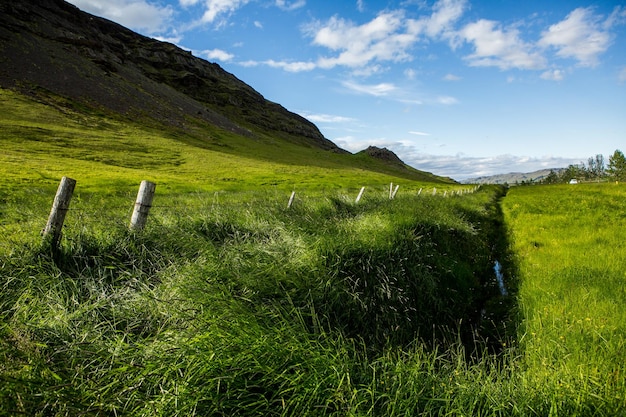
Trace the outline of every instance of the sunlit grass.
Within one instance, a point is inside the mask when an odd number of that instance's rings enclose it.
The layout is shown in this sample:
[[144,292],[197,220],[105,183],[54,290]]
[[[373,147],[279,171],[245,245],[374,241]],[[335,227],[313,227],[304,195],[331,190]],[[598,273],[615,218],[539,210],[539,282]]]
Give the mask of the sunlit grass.
[[[293,144],[288,141],[273,139],[263,132],[252,138],[240,136],[208,126],[191,126],[181,129],[147,125],[115,116],[80,112],[60,99],[57,107],[42,104],[8,90],[0,90],[0,142],[4,151],[0,155],[0,174],[4,175],[0,190],[12,184],[54,185],[63,175],[76,179],[82,190],[98,190],[136,184],[145,179],[157,182],[161,193],[169,191],[207,190],[212,191],[228,190],[236,191],[272,187],[288,190],[334,190],[367,186],[381,186],[393,182],[413,191],[437,181],[435,177],[408,170],[394,170],[375,160],[366,163],[353,155],[338,154]],[[458,188],[450,184],[439,184],[440,190]]]
[[624,381],[626,357],[626,313],[622,307],[626,301],[626,262],[623,230],[626,225],[623,202],[626,197],[626,188],[612,184],[579,185],[512,188],[504,204],[505,217],[512,234],[514,251],[518,254],[520,274],[519,300],[523,318],[521,344],[524,353],[525,383],[531,386],[541,387],[555,414],[570,414],[591,415],[596,409],[604,415],[626,409],[626,385]]

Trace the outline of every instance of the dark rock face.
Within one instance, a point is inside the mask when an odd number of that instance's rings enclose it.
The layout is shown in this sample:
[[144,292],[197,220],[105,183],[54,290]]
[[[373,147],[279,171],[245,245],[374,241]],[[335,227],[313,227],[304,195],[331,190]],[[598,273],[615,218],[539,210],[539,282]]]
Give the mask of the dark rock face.
[[138,116],[152,118],[160,122],[183,127],[190,117],[244,135],[253,136],[252,131],[258,130],[277,133],[304,145],[330,150],[341,151],[336,145],[324,137],[316,126],[307,120],[266,99],[252,88],[217,65],[196,57],[174,45],[142,36],[108,20],[90,15],[61,0],[17,0],[0,2],[0,87],[17,88],[25,92],[48,91],[94,108],[104,108],[131,117]]
[[403,166],[405,165],[403,161],[393,152],[385,148],[381,148],[374,146],[369,146],[369,147],[361,152],[363,152],[372,157],[386,162]]

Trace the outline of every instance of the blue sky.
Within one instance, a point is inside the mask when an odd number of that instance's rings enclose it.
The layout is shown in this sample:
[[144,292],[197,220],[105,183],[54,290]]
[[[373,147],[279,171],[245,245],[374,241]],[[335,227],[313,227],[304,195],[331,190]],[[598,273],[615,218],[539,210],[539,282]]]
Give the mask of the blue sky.
[[617,1],[567,0],[437,0],[359,0],[337,1],[307,0],[69,0],[83,10],[113,20],[140,33],[175,44],[221,66],[265,96],[314,122],[326,137],[352,153],[373,145],[390,148],[410,166],[457,179],[517,171],[524,172],[579,163],[599,153],[607,158],[616,148],[626,152],[626,3]]

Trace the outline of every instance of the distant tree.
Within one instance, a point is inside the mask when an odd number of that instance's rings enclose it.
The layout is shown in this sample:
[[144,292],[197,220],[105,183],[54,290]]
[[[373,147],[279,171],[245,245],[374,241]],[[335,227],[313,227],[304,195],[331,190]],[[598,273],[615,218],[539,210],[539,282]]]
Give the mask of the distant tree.
[[590,157],[588,160],[588,165],[586,171],[586,176],[591,179],[597,179],[602,178],[605,174],[605,169],[604,158],[602,154],[598,154],[594,157]]
[[607,171],[609,175],[612,179],[622,181],[626,181],[626,158],[623,153],[619,150],[615,150],[615,152],[609,157],[609,161]]
[[578,179],[586,177],[586,170],[584,165],[570,165],[561,173],[561,182],[568,182],[572,179]]
[[543,179],[543,183],[548,184],[554,184],[560,182],[559,176],[557,174],[554,170],[550,170],[550,173]]

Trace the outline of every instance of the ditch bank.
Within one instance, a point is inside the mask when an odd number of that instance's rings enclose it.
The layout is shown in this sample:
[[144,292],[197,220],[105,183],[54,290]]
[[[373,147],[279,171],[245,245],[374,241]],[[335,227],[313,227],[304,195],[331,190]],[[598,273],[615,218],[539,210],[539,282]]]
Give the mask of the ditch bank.
[[382,239],[373,232],[370,240],[335,238],[335,244],[324,254],[327,282],[322,287],[327,289],[315,295],[314,304],[322,307],[324,318],[331,327],[339,328],[350,337],[361,339],[367,347],[377,350],[390,345],[407,346],[418,340],[434,348],[446,348],[462,342],[468,352],[487,349],[493,353],[499,352],[515,335],[515,266],[509,248],[500,202],[506,193],[505,187],[484,187],[479,196],[452,198],[423,199],[410,206],[385,211],[384,216],[389,216],[393,231]]

